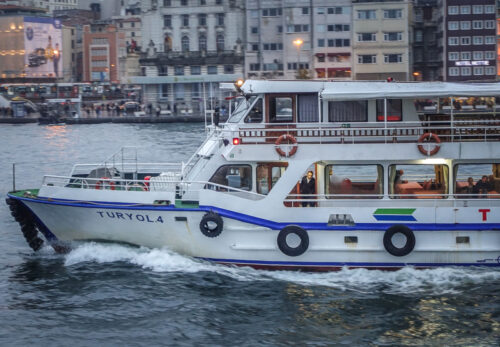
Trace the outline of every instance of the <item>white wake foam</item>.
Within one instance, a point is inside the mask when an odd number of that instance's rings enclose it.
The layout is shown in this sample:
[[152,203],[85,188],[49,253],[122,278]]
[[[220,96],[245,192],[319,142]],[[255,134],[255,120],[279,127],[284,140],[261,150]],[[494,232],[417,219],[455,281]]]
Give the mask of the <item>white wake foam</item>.
[[472,285],[477,284],[493,283],[500,280],[500,271],[491,269],[449,267],[424,270],[417,270],[409,267],[396,271],[385,271],[361,269],[343,269],[337,272],[319,273],[310,273],[287,271],[269,271],[257,270],[246,267],[231,267],[198,260],[178,254],[167,249],[159,249],[137,248],[113,244],[85,243],[73,250],[65,256],[65,265],[70,266],[87,262],[94,262],[102,264],[117,262],[126,262],[156,272],[174,272],[185,273],[212,272],[241,281],[283,281],[305,286],[322,286],[364,293],[379,291],[395,294],[416,293],[428,293],[432,294],[455,293],[464,291]]

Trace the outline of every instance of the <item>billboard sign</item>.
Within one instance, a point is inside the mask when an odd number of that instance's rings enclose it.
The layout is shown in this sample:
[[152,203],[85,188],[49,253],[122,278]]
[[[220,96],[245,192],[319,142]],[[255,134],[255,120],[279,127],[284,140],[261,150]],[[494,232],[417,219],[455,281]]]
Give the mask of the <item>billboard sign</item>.
[[61,78],[63,75],[62,48],[62,26],[60,20],[46,17],[24,17],[25,72],[27,77],[50,77]]

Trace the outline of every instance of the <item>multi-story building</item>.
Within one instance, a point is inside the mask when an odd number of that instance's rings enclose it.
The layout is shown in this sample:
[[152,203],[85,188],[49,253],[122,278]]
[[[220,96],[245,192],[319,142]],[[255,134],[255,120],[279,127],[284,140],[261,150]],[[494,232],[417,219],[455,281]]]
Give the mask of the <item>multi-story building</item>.
[[242,41],[244,37],[244,21],[243,0],[147,0],[141,2],[142,44],[143,55],[140,61],[143,76],[129,78],[129,83],[143,85],[144,103],[158,104],[172,109],[181,107],[196,111],[204,110],[203,101],[208,99],[213,103],[217,100],[222,101],[223,97],[220,93],[219,83],[235,81],[243,76],[243,60]]
[[444,10],[445,24],[444,76],[446,81],[486,80],[495,79],[497,74],[496,68],[497,62],[496,0],[476,0],[472,2],[468,0],[445,0]]
[[78,8],[78,0],[19,0],[19,4],[23,6],[35,7],[44,9],[51,13],[56,10],[74,9]]
[[426,81],[443,80],[442,74],[443,62],[442,58],[443,44],[443,31],[442,0],[414,0],[413,7],[413,39],[412,43],[413,57],[413,80]]
[[412,79],[411,30],[410,22],[412,3],[407,0],[352,0],[353,6],[353,71],[356,80],[378,80],[390,78],[400,81],[406,81]]
[[125,34],[122,32],[118,32],[116,26],[105,23],[97,23],[90,25],[85,25],[83,35],[83,67],[84,81],[93,82],[100,82],[115,83],[120,80],[119,74],[120,68],[120,59],[126,55]]

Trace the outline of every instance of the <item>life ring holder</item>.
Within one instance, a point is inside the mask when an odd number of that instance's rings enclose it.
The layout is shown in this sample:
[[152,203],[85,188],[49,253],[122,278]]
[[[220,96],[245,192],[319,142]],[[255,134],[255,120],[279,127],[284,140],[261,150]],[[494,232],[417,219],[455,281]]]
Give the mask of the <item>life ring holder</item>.
[[[384,247],[388,253],[394,256],[400,257],[405,256],[411,253],[415,246],[415,236],[412,230],[408,227],[404,225],[394,225],[388,228],[384,234],[383,241]],[[392,237],[398,233],[403,234],[406,238],[406,244],[402,247],[397,247],[392,241]]]
[[[277,153],[282,157],[291,157],[297,152],[298,148],[297,140],[296,139],[293,135],[289,134],[281,134],[283,135],[279,136],[275,143],[276,147],[275,148]],[[292,145],[292,149],[287,153],[280,148],[281,144],[285,141],[289,141]]]
[[[219,214],[211,211],[205,214],[202,218],[199,225],[201,233],[206,236],[210,238],[214,238],[220,235],[223,229],[223,220]],[[209,223],[215,224],[215,227],[211,226]]]
[[[428,132],[430,133],[425,133],[419,137],[418,142],[418,149],[422,154],[427,156],[431,156],[437,153],[440,149],[441,140],[440,139],[438,135]],[[425,144],[430,143],[435,143],[434,149],[430,150],[429,150],[424,147],[424,142]]]
[[101,177],[99,182],[98,180],[95,185],[95,189],[98,190],[105,189],[106,184],[109,188],[111,190],[115,190],[115,183],[111,181],[107,181],[111,179],[108,177]]
[[[298,226],[294,225],[289,225],[282,229],[279,233],[277,239],[277,244],[279,249],[286,255],[293,257],[299,256],[306,252],[309,246],[309,237],[307,231]],[[287,237],[291,234],[295,234],[300,238],[300,242],[298,246],[294,247],[290,246],[287,241]]]

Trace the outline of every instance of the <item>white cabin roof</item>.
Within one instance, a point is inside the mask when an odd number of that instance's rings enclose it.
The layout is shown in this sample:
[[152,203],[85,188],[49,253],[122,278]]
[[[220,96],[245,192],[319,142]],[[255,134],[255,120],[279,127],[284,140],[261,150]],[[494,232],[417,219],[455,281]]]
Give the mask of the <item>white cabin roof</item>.
[[247,80],[241,88],[244,93],[256,94],[265,93],[320,93],[323,99],[328,100],[365,99],[388,98],[426,98],[456,96],[500,96],[500,83],[496,82],[486,83],[462,83],[440,82],[396,82],[374,81],[341,81],[337,82],[292,80],[294,81],[281,81]]

